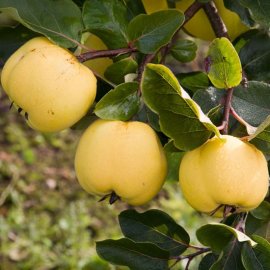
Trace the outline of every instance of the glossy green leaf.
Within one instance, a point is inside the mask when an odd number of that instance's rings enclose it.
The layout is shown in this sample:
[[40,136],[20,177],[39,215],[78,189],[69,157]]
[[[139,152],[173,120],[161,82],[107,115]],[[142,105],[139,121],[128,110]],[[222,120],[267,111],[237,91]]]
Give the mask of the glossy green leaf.
[[226,95],[226,90],[219,90],[214,87],[210,87],[204,90],[199,90],[194,94],[193,99],[195,102],[199,104],[204,113],[207,113],[214,108],[220,105],[224,99]]
[[124,121],[128,120],[138,111],[140,103],[139,97],[137,93],[139,86],[137,82],[131,82],[129,83],[124,83],[119,85],[114,89],[110,91],[97,103],[94,111],[97,116],[103,119],[112,120],[120,120]]
[[208,77],[206,73],[202,72],[191,72],[189,73],[181,73],[176,75],[177,78],[182,86],[185,90],[189,90],[193,92],[194,94],[197,90],[201,89],[205,89],[208,88],[210,83]]
[[270,116],[268,116],[268,117],[256,130],[255,128],[255,132],[250,135],[249,140],[254,145],[263,152],[267,154],[270,154]]
[[184,63],[192,61],[196,56],[197,47],[196,43],[190,40],[179,39],[172,47],[170,53],[171,51],[172,56],[177,60]]
[[78,6],[71,0],[41,0],[0,0],[0,11],[3,10],[12,16],[16,20],[26,27],[47,37],[63,47],[75,47],[81,38],[81,32],[83,29],[81,18],[81,12]]
[[247,243],[244,243],[243,246],[241,253],[241,259],[244,266],[246,270],[259,270],[270,269],[268,268],[264,268],[264,267],[260,261],[258,259],[254,251],[251,246]]
[[119,84],[124,82],[124,76],[130,73],[136,73],[136,72],[138,65],[136,61],[132,58],[130,56],[119,61],[114,63],[107,68],[104,75],[107,79],[116,84]]
[[240,39],[238,43],[245,43],[239,51],[239,55],[241,60],[242,66],[249,80],[265,81],[266,82],[270,80],[270,69],[269,65],[270,61],[270,49],[269,51],[270,43],[270,38],[267,33],[259,32],[255,32],[251,35],[247,35]]
[[209,47],[209,49],[206,60],[207,70],[208,76],[212,83],[216,88],[222,89],[226,89],[234,87],[239,85],[242,79],[242,69],[240,60],[238,55],[235,49],[231,43],[227,38],[215,38],[212,42]]
[[198,239],[203,245],[211,247],[212,250],[217,252],[221,252],[223,249],[231,240],[236,239],[240,242],[248,242],[253,246],[257,245],[256,244],[252,239],[245,234],[227,225],[219,223],[210,223],[208,224],[203,226],[197,230],[196,234]]
[[268,241],[262,237],[257,235],[253,235],[252,238],[258,244],[254,247],[254,251],[256,256],[260,262],[267,270],[270,269],[270,245],[269,241]]
[[161,249],[155,245],[150,243],[136,243],[128,239],[124,238],[117,240],[109,240],[101,241],[96,243],[96,249],[99,256],[105,260],[113,264],[118,265],[128,266],[131,270],[164,270],[168,269],[168,265],[169,253],[166,251]]
[[109,49],[115,49],[123,47],[127,47],[128,39],[127,35],[128,15],[127,8],[123,2],[118,0],[86,0],[83,9],[83,19],[86,29],[99,37],[106,44]]
[[148,64],[143,75],[142,82],[142,89],[143,99],[149,108],[159,115],[161,130],[169,137],[174,140],[174,143],[177,148],[181,150],[190,150],[199,146],[207,140],[213,132],[219,137],[219,132],[206,115],[202,112],[200,108],[188,95],[181,87],[174,75],[168,68],[162,65],[152,64]]
[[255,218],[252,214],[249,214],[246,221],[245,228],[246,232],[248,235],[252,235],[254,234],[262,236],[267,239],[270,240],[270,225],[270,221],[266,220],[259,219]]
[[262,82],[253,81],[249,81],[247,87],[240,86],[235,89],[232,102],[232,105],[236,112],[248,123],[253,126],[257,126],[261,124],[267,117],[270,113],[270,85]]
[[137,242],[148,242],[153,243],[159,247],[169,252],[171,256],[175,256],[179,255],[185,251],[188,247],[189,241],[190,241],[189,236],[185,230],[179,225],[167,214],[159,210],[150,210],[143,213],[139,213],[134,210],[127,210],[122,212],[119,216],[119,221],[123,234],[127,237]]
[[268,28],[270,27],[270,17],[269,19],[270,9],[269,0],[255,0],[257,1],[251,0],[239,0],[240,4],[251,10],[252,16],[255,21],[260,24]]
[[244,266],[242,265],[241,256],[241,252],[242,244],[235,239],[231,241],[225,246],[224,246],[217,261],[211,266],[210,270],[234,270],[232,269],[239,270],[245,270]]
[[215,263],[218,258],[218,256],[216,254],[212,253],[208,253],[208,254],[204,256],[199,265],[198,270],[209,270],[214,263]]
[[164,147],[165,152],[167,160],[168,166],[168,171],[166,179],[166,181],[178,181],[179,179],[179,171],[180,163],[185,153],[178,150],[174,145],[173,141],[169,141]]
[[227,9],[229,9],[234,12],[238,14],[238,15],[241,19],[241,21],[249,27],[250,27],[254,26],[254,22],[252,18],[251,19],[251,14],[248,9],[242,6],[238,1],[232,0],[224,0],[224,4]]
[[263,201],[258,207],[250,212],[255,218],[263,220],[270,220],[270,203],[266,201]]
[[135,17],[129,24],[128,29],[129,40],[137,47],[140,52],[147,54],[154,53],[163,46],[167,44],[171,39],[174,34],[184,21],[184,17],[183,13],[177,10],[162,10],[149,15],[141,14]]

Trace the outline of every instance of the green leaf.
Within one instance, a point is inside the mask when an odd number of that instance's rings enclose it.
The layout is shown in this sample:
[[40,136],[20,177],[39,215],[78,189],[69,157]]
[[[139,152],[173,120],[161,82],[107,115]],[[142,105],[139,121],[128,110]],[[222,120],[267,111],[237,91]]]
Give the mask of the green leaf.
[[196,43],[190,40],[179,39],[173,46],[172,45],[171,52],[172,56],[177,60],[184,63],[192,61],[196,56],[197,47]]
[[128,40],[127,35],[128,15],[127,8],[123,2],[118,0],[86,0],[83,9],[83,19],[86,29],[90,32],[94,34],[104,41],[107,47],[111,49],[115,49],[123,47],[127,47]]
[[253,126],[257,126],[261,124],[267,117],[270,113],[270,84],[262,83],[264,82],[249,81],[246,88],[240,85],[235,89],[232,101],[232,105],[235,111],[248,123]]
[[227,246],[223,247],[223,249],[217,261],[217,262],[214,263],[210,269],[211,270],[234,270],[232,269],[239,270],[245,270],[245,269],[242,264],[241,257],[241,252],[242,244],[240,243],[235,239],[234,240],[228,243]]
[[204,256],[199,265],[198,270],[209,270],[214,263],[215,263],[218,258],[218,256],[216,254],[212,253],[208,253],[208,254]]
[[137,242],[148,242],[152,243],[156,245],[160,248],[169,252],[171,256],[177,256],[184,252],[188,247],[190,239],[186,231],[180,226],[167,214],[159,210],[150,210],[143,213],[139,213],[134,210],[127,210],[122,212],[119,216],[119,221],[123,234],[127,237]]
[[215,38],[209,46],[209,50],[207,56],[206,61],[209,62],[209,67],[205,68],[207,69],[208,76],[212,83],[216,88],[225,89],[231,88],[239,85],[242,79],[242,69],[240,60],[238,55],[235,49],[231,43],[227,38]]
[[226,93],[226,90],[219,90],[214,87],[210,87],[204,90],[199,90],[194,94],[193,99],[195,102],[199,104],[204,113],[207,113],[214,108],[220,105],[225,97]]
[[240,242],[248,242],[253,246],[257,245],[256,244],[252,239],[245,234],[227,225],[219,223],[210,223],[208,224],[203,226],[197,230],[196,234],[198,239],[203,245],[211,247],[212,250],[217,252],[221,252],[223,249],[231,240],[235,238]]
[[258,1],[250,0],[239,0],[240,4],[251,10],[251,13],[254,20],[258,23],[267,28],[269,28],[270,26],[270,20],[269,16],[270,10],[269,0],[256,0]]
[[71,0],[22,0],[0,0],[0,12],[1,10],[12,16],[12,18],[18,21],[26,27],[47,37],[63,47],[75,47],[81,39],[81,32],[83,29],[81,18],[81,12],[78,6]]
[[270,203],[266,201],[263,201],[258,207],[250,212],[255,218],[262,220],[270,220]]
[[265,153],[270,153],[270,114],[266,119],[259,127],[252,130],[252,134],[249,130],[249,134],[251,134],[249,137],[249,141],[253,144],[259,149]]
[[185,153],[178,150],[174,145],[173,141],[171,139],[171,141],[167,143],[164,147],[165,152],[167,160],[168,166],[168,171],[166,179],[166,181],[178,181],[179,179],[179,171],[180,163]]
[[251,246],[247,243],[244,243],[243,246],[241,253],[241,256],[242,262],[246,270],[262,270],[266,269],[258,259],[254,251]]
[[264,220],[255,218],[252,214],[248,214],[247,220],[245,226],[246,232],[249,236],[250,235],[256,234],[262,236],[267,239],[270,240],[269,233],[270,227],[270,223],[268,220]]
[[155,245],[150,243],[136,243],[128,239],[125,238],[117,240],[109,240],[101,241],[96,243],[96,249],[99,256],[113,264],[118,265],[128,266],[131,270],[164,270],[168,269],[168,265],[169,253],[166,251],[161,249]]
[[129,83],[124,83],[119,85],[114,89],[109,92],[97,103],[94,111],[97,116],[103,119],[110,120],[120,120],[124,121],[128,120],[135,114],[136,114],[139,109],[140,101],[139,97],[137,93],[139,86],[137,82],[131,82]]
[[163,11],[156,12],[149,15],[141,14],[137,16],[129,23],[128,27],[128,31],[129,39],[138,49],[141,53],[147,54],[154,53],[169,42],[174,34],[184,21],[184,17],[183,13],[177,10],[161,10]]
[[264,238],[257,235],[253,235],[252,238],[253,240],[257,242],[257,244],[254,248],[254,253],[255,251],[256,256],[260,262],[267,270],[270,269],[270,243],[265,239]]
[[34,33],[23,26],[21,25],[18,26],[14,28],[0,28],[0,32],[1,40],[4,41],[0,43],[0,68],[4,63],[10,56],[13,53],[21,46],[26,42],[35,36],[35,33]]
[[204,115],[200,108],[188,95],[181,87],[174,75],[168,68],[162,65],[148,64],[143,74],[142,83],[142,89],[143,99],[149,108],[159,115],[160,121],[160,127],[164,134],[173,139],[176,147],[181,150],[191,150],[201,145],[210,137],[213,132],[219,137],[219,132],[206,115]]
[[237,13],[241,19],[243,23],[247,25],[248,27],[252,27],[254,26],[254,22],[248,9],[242,6],[238,1],[232,0],[224,0],[224,4],[226,8],[231,10],[232,11]]
[[242,66],[249,80],[265,81],[266,82],[270,80],[270,70],[269,66],[270,60],[270,49],[269,51],[270,43],[270,38],[268,34],[260,32],[256,32],[252,35],[247,35],[247,37],[244,37],[239,40],[239,43],[243,42],[244,44],[240,50],[239,55],[241,60]]
[[199,72],[181,73],[176,75],[177,78],[184,89],[187,89],[193,92],[194,94],[197,90],[201,89],[205,89],[208,88],[210,83],[208,77],[206,73],[198,71]]
[[128,57],[114,63],[107,68],[104,74],[107,79],[116,84],[119,84],[124,82],[124,76],[131,73],[136,73],[136,72],[138,65],[136,61],[131,57]]

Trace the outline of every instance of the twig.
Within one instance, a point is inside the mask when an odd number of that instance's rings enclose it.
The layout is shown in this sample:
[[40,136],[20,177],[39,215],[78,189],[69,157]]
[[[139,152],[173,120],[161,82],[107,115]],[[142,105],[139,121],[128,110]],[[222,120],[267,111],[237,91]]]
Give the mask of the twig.
[[77,58],[80,62],[84,62],[88,60],[105,57],[112,57],[124,54],[133,53],[131,52],[135,52],[138,50],[135,48],[119,48],[121,49],[107,50],[92,50],[84,53],[77,56]]
[[210,1],[203,6],[203,8],[206,14],[215,33],[217,37],[225,37],[229,39],[228,31],[227,30],[226,26],[223,21],[219,14],[214,2],[212,1]]
[[177,259],[176,260],[170,267],[171,270],[176,264],[182,260],[187,259],[188,259],[187,266],[186,264],[185,270],[188,270],[189,265],[192,260],[197,256],[210,251],[212,250],[209,248],[202,248],[198,251],[187,255],[181,255],[173,259]]
[[185,20],[183,24],[181,25],[172,38],[171,42],[164,47],[162,49],[162,57],[160,62],[163,64],[165,63],[165,59],[171,48],[175,43],[177,41],[179,32],[186,23],[204,6],[204,4],[196,1],[194,3],[190,5],[186,11],[184,12],[185,18]]
[[224,125],[224,127],[222,131],[222,134],[228,134],[229,117],[231,109],[231,104],[234,88],[229,88],[228,90],[227,88],[227,93],[225,102],[224,107],[223,118],[222,125]]

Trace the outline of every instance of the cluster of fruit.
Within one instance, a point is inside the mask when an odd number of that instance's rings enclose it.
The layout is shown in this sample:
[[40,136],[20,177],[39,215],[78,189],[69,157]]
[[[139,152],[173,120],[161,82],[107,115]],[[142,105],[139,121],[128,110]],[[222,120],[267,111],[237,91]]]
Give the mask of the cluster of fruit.
[[[92,71],[84,65],[80,63],[72,53],[56,45],[44,37],[37,37],[27,42],[12,55],[6,63],[2,71],[1,80],[3,88],[20,114],[24,115],[29,126],[42,132],[56,132],[70,127],[81,119],[87,113],[94,102],[96,94],[96,85],[97,81]],[[111,203],[120,198],[132,205],[142,205],[152,199],[160,190],[165,180],[167,172],[167,163],[165,153],[157,135],[151,127],[145,123],[133,121],[111,121],[99,119],[90,125],[83,134],[78,145],[75,158],[75,168],[78,179],[82,187],[88,192],[110,198]],[[247,211],[256,207],[262,202],[268,190],[268,171],[266,159],[262,153],[252,145],[232,136],[221,136],[221,138],[214,137],[198,148],[185,154],[180,166],[179,175],[181,189],[188,202],[196,209],[202,212],[210,213],[217,209],[215,215],[219,216],[226,206],[242,211]],[[214,37],[214,33],[192,32],[198,28],[197,19],[206,15],[199,12],[185,27],[187,31],[198,37],[209,40]],[[239,17],[230,17],[228,23],[229,33],[233,38],[236,34],[235,29],[242,31],[246,30],[244,26],[236,27],[234,23],[240,24]],[[184,10],[192,1],[181,1],[176,3],[177,7]],[[226,21],[227,15],[221,11],[229,12],[221,4],[223,0],[216,3]],[[146,0],[144,2],[147,11]]]

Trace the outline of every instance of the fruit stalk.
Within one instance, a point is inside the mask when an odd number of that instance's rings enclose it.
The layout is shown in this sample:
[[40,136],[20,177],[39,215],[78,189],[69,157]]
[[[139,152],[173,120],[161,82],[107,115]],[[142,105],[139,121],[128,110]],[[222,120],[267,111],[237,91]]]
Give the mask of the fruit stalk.
[[203,8],[207,16],[208,17],[212,27],[217,37],[225,37],[229,39],[230,39],[228,33],[227,28],[219,14],[215,4],[213,1],[210,1],[203,6]]
[[111,57],[124,54],[133,53],[131,52],[135,52],[138,50],[135,48],[119,48],[121,49],[105,50],[92,50],[84,53],[77,56],[78,61],[83,62],[87,61],[88,60],[105,57]]

